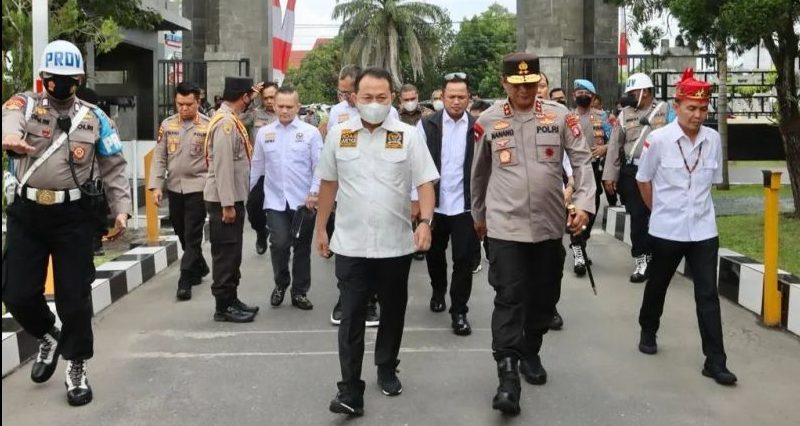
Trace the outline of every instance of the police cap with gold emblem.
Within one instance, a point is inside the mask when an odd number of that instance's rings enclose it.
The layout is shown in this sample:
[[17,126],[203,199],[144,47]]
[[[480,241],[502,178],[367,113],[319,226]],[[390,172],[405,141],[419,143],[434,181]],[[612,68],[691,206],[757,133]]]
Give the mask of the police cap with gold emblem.
[[234,100],[243,94],[251,90],[252,90],[253,82],[252,78],[242,77],[225,77],[225,83],[223,95],[223,98],[227,100]]
[[505,56],[502,61],[502,73],[508,83],[513,84],[536,83],[541,79],[540,70],[539,58],[534,54],[522,52],[517,52]]

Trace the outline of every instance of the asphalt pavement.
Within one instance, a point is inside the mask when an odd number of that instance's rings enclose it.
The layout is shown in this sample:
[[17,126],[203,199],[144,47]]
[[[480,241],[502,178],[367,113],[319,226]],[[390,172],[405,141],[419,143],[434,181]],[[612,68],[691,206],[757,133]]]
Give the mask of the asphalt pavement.
[[430,288],[424,261],[413,261],[399,376],[404,390],[398,397],[383,397],[378,387],[372,358],[376,331],[367,332],[365,417],[350,419],[327,411],[339,376],[336,328],[328,320],[337,296],[333,261],[312,256],[312,312],[291,307],[288,298],[280,308],[269,307],[269,295],[273,287],[269,255],[259,256],[254,251],[254,234],[247,230],[240,296],[245,302],[262,306],[255,322],[241,325],[212,321],[213,303],[207,277],[189,302],[176,302],[177,263],[95,317],[95,356],[87,369],[96,399],[86,407],[68,407],[63,382],[65,361],[47,384],[37,385],[29,380],[29,363],[2,380],[2,420],[5,425],[69,424],[116,425],[707,425],[795,424],[800,416],[800,341],[790,333],[762,328],[754,315],[725,300],[721,300],[725,342],[731,370],[740,377],[737,387],[723,387],[700,374],[703,362],[690,282],[679,276],[674,279],[667,298],[657,356],[646,356],[637,351],[638,332],[637,317],[644,285],[627,282],[631,267],[629,247],[607,235],[596,233],[588,244],[599,293],[594,297],[587,278],[576,278],[571,272],[571,255],[567,257],[560,310],[566,323],[563,330],[546,334],[542,356],[550,378],[545,386],[522,385],[522,414],[511,419],[490,408],[497,382],[491,351],[490,321],[493,292],[487,281],[488,262],[475,276],[469,316],[474,334],[462,338],[450,332],[448,314],[429,312]]

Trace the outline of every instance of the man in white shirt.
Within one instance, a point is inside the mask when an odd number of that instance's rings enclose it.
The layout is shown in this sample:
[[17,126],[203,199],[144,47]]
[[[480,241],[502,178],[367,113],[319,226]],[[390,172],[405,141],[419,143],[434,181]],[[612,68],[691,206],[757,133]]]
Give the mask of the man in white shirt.
[[[327,256],[332,249],[336,254],[336,274],[341,286],[342,314],[338,339],[342,380],[337,383],[338,392],[329,407],[332,412],[350,415],[362,415],[365,384],[361,377],[368,298],[377,293],[381,306],[381,319],[375,344],[375,363],[378,367],[378,383],[385,395],[394,396],[403,390],[396,373],[408,294],[408,278],[412,253],[416,250],[428,250],[431,239],[431,224],[434,202],[433,182],[439,177],[430,154],[416,129],[389,116],[389,110],[392,99],[392,75],[380,68],[368,68],[358,78],[355,84],[359,117],[334,128],[327,136],[317,173],[321,179],[318,216],[316,222],[316,247],[321,256]],[[413,233],[411,226],[411,201],[408,189],[413,186],[418,190],[422,222]],[[329,248],[325,226],[333,206],[334,199],[338,200],[335,231]]]
[[675,109],[677,113],[677,120],[653,132],[647,137],[636,177],[643,200],[651,211],[649,233],[653,241],[653,259],[643,298],[639,319],[641,330],[639,350],[646,354],[655,354],[657,350],[656,338],[668,286],[682,258],[686,258],[694,284],[695,299],[703,352],[706,358],[702,374],[724,385],[733,385],[738,378],[727,369],[722,333],[720,308],[717,287],[717,269],[719,242],[711,193],[712,183],[722,183],[722,149],[719,133],[701,124],[707,119],[711,86],[707,82],[695,80],[691,69],[687,69],[676,87]]
[[[299,208],[304,206],[311,211],[315,208],[320,181],[314,175],[322,147],[322,138],[317,129],[296,117],[300,107],[298,94],[293,88],[280,88],[275,96],[275,109],[279,119],[260,129],[256,137],[255,150],[250,177],[251,186],[264,176],[264,208],[270,233],[270,247],[275,286],[271,296],[271,306],[279,306],[283,301],[286,289],[291,285],[291,304],[306,311],[314,307],[306,296],[310,286],[310,255],[313,232],[313,220],[304,220],[296,235],[291,235],[292,221],[303,219],[299,215],[306,214]],[[291,277],[288,265],[293,250]]]
[[443,89],[444,109],[419,122],[431,155],[441,175],[440,181],[435,185],[436,201],[431,249],[426,254],[427,265],[433,291],[430,302],[431,312],[443,312],[446,308],[445,295],[448,286],[446,253],[449,240],[452,240],[452,256],[453,266],[450,290],[452,329],[455,334],[465,336],[471,334],[471,326],[467,319],[468,303],[472,287],[473,251],[478,243],[471,214],[470,175],[474,145],[474,118],[465,111],[470,98],[466,73],[457,72],[445,75]]

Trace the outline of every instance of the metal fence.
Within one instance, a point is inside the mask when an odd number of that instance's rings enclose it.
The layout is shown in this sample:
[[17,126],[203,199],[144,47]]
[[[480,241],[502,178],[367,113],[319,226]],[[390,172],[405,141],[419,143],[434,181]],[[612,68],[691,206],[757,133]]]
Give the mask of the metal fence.
[[[190,81],[207,91],[208,81],[208,64],[228,65],[228,68],[238,69],[238,76],[250,76],[250,62],[248,58],[237,60],[221,60],[199,61],[177,60],[158,60],[158,89],[157,93],[158,105],[158,118],[159,122],[170,115],[174,113],[174,103],[175,89],[178,83],[185,81]],[[214,102],[211,98],[208,102]]]

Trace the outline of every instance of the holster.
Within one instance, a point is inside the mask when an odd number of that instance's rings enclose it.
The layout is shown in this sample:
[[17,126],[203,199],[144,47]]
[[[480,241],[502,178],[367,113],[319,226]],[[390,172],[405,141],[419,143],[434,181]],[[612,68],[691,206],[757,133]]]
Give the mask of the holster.
[[87,212],[96,225],[100,230],[105,231],[107,227],[107,217],[110,212],[102,180],[98,177],[88,181],[81,185],[82,195],[80,202],[82,206]]

